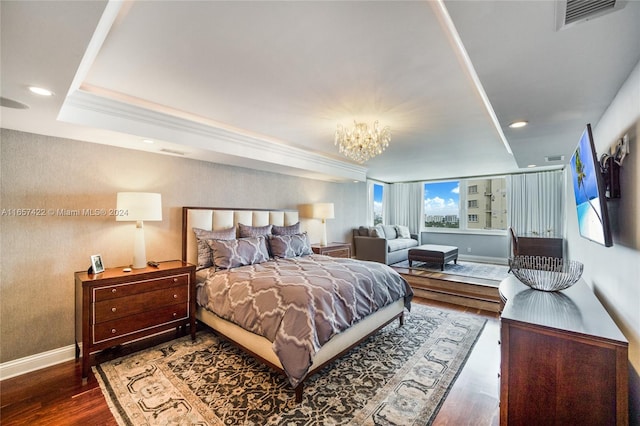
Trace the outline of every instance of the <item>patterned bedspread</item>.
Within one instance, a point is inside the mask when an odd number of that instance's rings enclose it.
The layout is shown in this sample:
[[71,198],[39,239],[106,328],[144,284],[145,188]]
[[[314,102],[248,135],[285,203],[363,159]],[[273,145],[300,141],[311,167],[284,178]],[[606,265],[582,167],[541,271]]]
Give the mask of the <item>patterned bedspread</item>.
[[384,264],[316,255],[272,260],[267,262],[219,271],[210,270],[199,302],[215,314],[273,342],[273,350],[279,358],[291,383],[295,387],[303,379],[311,365],[313,354],[334,335],[346,329],[380,308],[403,298],[408,310],[414,293],[406,281],[391,268]]

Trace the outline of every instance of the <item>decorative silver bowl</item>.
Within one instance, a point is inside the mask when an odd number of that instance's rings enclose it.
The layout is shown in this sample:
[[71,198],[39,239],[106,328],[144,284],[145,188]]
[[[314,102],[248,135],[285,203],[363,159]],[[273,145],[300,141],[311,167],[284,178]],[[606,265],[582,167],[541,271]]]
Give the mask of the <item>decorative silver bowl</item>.
[[570,260],[559,258],[536,256],[516,256],[510,260],[511,272],[523,283],[533,289],[552,292],[565,289],[576,283],[581,277],[583,270],[583,264],[577,261]]

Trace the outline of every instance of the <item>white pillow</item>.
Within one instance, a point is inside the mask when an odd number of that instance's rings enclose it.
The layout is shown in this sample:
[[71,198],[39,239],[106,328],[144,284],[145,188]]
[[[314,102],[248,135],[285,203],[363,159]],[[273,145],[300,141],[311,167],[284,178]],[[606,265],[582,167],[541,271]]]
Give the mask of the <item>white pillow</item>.
[[398,238],[411,238],[411,235],[408,227],[406,226],[396,225],[396,229],[398,236]]

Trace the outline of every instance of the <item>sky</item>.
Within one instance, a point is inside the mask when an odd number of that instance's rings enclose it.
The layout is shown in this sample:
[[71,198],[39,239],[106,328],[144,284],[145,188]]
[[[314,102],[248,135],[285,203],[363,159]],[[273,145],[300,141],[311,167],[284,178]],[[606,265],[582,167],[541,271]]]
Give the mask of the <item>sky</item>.
[[450,182],[426,183],[425,186],[425,199],[424,201],[425,215],[459,215],[459,181],[448,181]]
[[586,176],[583,182],[583,186],[578,187],[576,168],[576,160],[577,150],[574,154],[571,160],[572,177],[574,188],[574,192],[576,199],[576,203],[579,205],[585,202],[589,199],[598,198],[597,177],[595,174],[595,160],[593,156],[593,150],[591,141],[587,130],[585,130],[580,140],[579,145],[581,159],[584,167],[584,172]]
[[380,185],[374,184],[374,202],[377,203],[382,203],[383,187],[384,186]]
[[383,191],[383,187],[382,185],[374,184],[374,212],[382,213],[382,203]]
[[[425,210],[425,215],[459,215],[459,181],[448,181],[450,182],[425,183],[425,198],[424,202]],[[381,211],[382,201],[383,186],[379,185],[374,185],[374,211]]]

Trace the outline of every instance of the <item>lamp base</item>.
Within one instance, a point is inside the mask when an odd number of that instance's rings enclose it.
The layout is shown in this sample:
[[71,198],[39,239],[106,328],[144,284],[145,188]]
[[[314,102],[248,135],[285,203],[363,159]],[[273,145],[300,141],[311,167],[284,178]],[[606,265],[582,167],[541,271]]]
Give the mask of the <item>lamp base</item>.
[[326,220],[324,219],[322,219],[323,232],[321,238],[320,245],[322,246],[326,246],[327,244],[327,237],[326,224]]
[[147,267],[146,253],[145,244],[143,224],[142,221],[137,221],[135,233],[134,238],[134,249],[132,269],[141,269]]

